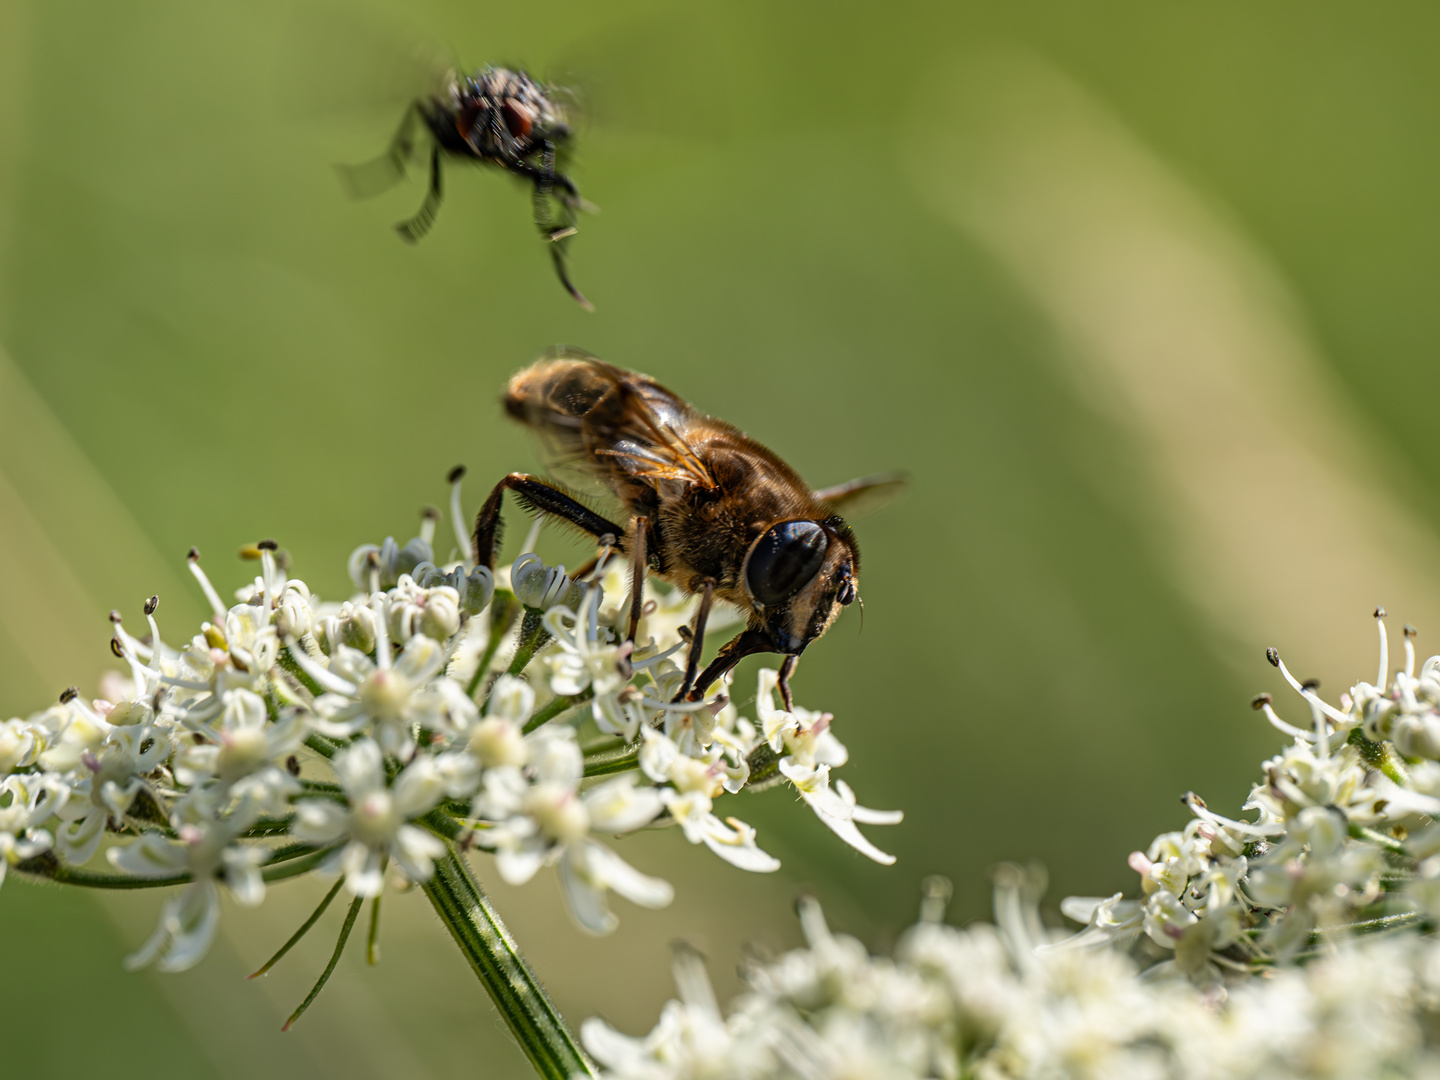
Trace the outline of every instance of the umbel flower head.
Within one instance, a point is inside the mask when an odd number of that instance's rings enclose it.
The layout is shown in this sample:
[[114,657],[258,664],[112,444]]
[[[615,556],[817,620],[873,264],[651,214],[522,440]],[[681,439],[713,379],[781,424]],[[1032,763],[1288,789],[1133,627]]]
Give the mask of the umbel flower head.
[[[995,922],[956,930],[941,921],[949,885],[932,879],[919,923],[902,937],[893,958],[871,957],[857,941],[831,932],[813,899],[800,904],[806,947],[745,970],[746,993],[722,1013],[695,954],[682,950],[675,960],[678,991],[650,1035],[634,1039],[593,1018],[581,1029],[586,1046],[614,1080],[804,1080],[853,1077],[1104,1078],[1434,1077],[1440,1071],[1440,778],[1440,655],[1417,666],[1412,631],[1406,627],[1403,667],[1391,673],[1384,612],[1376,610],[1381,656],[1375,682],[1358,681],[1334,706],[1292,676],[1275,649],[1267,654],[1298,695],[1308,718],[1297,724],[1283,719],[1268,694],[1255,699],[1254,706],[1290,743],[1266,762],[1240,817],[1223,817],[1192,792],[1183,798],[1192,820],[1129,856],[1139,880],[1134,896],[1068,897],[1060,911],[1084,927],[1074,934],[1045,927],[1038,912],[1044,873],[1008,865],[996,872]],[[785,719],[786,732],[804,733],[807,717]],[[794,752],[786,773],[815,767]],[[836,754],[815,740],[815,763]],[[781,729],[760,709],[763,734]]]
[[859,833],[857,824],[898,822],[899,815],[866,811],[828,772],[846,759],[825,713],[778,711],[772,700],[774,671],[760,675],[763,718],[746,719],[729,702],[727,684],[705,702],[672,703],[682,675],[672,659],[693,606],[688,598],[647,584],[645,632],[633,644],[622,639],[625,576],[602,564],[598,579],[573,577],[528,551],[499,576],[469,560],[458,473],[451,478],[455,555],[436,557],[437,511],[426,510],[418,537],[359,546],[347,561],[354,594],[326,602],[294,575],[275,541],[244,549],[260,571],[225,602],[192,549],[187,563],[212,611],[198,631],[178,641],[161,633],[158,596],[144,603],[144,634],[112,615],[112,650],[126,670],[107,676],[105,697],[87,700],[71,689],[50,709],[0,723],[0,882],[7,869],[82,885],[174,884],[157,930],[130,962],[181,971],[203,957],[218,927],[222,888],[243,904],[263,903],[269,884],[309,871],[331,876],[353,900],[378,898],[388,881],[425,885],[451,850],[493,852],[497,873],[514,883],[555,867],[569,908],[583,929],[604,934],[617,925],[608,894],[651,908],[670,903],[672,886],[631,867],[610,845],[635,829],[669,826],[745,870],[770,871],[780,864],[758,846],[755,829],[713,808],[757,780],[790,782],[833,830],[872,859],[891,861]]

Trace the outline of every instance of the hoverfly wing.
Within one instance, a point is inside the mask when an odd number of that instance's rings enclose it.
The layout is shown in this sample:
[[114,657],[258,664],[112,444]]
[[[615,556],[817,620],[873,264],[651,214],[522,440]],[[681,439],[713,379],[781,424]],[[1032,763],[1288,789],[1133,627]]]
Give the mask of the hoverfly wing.
[[845,483],[814,491],[815,498],[847,520],[873,512],[898,499],[908,484],[909,475],[901,471],[891,471],[864,476]]
[[709,490],[717,486],[701,458],[684,439],[695,413],[683,399],[646,376],[619,369],[583,351],[560,346],[512,381],[506,408],[538,432],[551,464],[603,475],[618,471],[645,482],[679,481]]

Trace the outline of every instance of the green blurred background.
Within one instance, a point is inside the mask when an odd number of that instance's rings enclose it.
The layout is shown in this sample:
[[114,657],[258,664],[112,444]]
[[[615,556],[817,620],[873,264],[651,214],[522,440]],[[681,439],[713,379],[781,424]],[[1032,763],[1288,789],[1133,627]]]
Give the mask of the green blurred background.
[[[645,1031],[669,992],[667,940],[699,942],[725,994],[742,947],[794,944],[790,900],[804,886],[819,894],[836,924],[881,948],[913,917],[921,877],[938,871],[956,882],[955,921],[988,914],[988,868],[1002,858],[1042,860],[1055,897],[1133,887],[1124,855],[1185,820],[1182,791],[1234,812],[1278,739],[1247,707],[1252,692],[1282,689],[1259,650],[1272,642],[1331,695],[1374,670],[1372,604],[1426,629],[1440,624],[1436,402],[1440,258],[1440,15],[1422,3],[799,4],[329,4],[9,1],[0,6],[0,711],[25,714],[76,680],[89,692],[108,660],[106,612],[158,592],[171,637],[203,614],[182,564],[191,543],[227,588],[249,573],[230,553],[263,535],[279,538],[312,588],[341,597],[346,553],[359,542],[412,535],[419,506],[443,501],[448,467],[466,462],[472,510],[493,475],[537,465],[533,449],[495,408],[504,378],[552,343],[568,342],[654,376],[773,446],[819,486],[888,467],[912,472],[908,499],[859,523],[865,603],[806,655],[795,684],[800,702],[833,710],[853,759],[843,772],[867,805],[905,809],[903,826],[869,832],[900,860],[888,870],[857,857],[781,790],[744,798],[736,809],[786,865],[778,876],[746,877],[666,832],[625,841],[624,854],[678,885],[675,905],[657,915],[621,904],[622,931],[596,942],[566,921],[551,874],[497,899],[565,1011]],[[119,960],[150,932],[159,896],[95,897],[9,881],[0,892],[0,1001],[7,1066],[31,1076],[410,1076],[527,1074],[475,983],[416,895],[389,904],[382,966],[367,970],[355,955],[294,1033],[277,1030],[329,953],[320,932],[259,985],[238,980],[287,936],[319,894],[315,881],[278,886],[258,913],[227,908],[224,936],[204,966],[180,976],[124,975]],[[582,220],[571,271],[599,310],[586,315],[556,285],[516,184],[492,172],[453,167],[434,235],[408,249],[389,227],[419,206],[419,179],[369,203],[347,203],[330,166],[378,154],[398,120],[416,47],[579,79],[592,93],[572,175],[604,213]],[[575,549],[548,535],[541,552],[572,559]]]

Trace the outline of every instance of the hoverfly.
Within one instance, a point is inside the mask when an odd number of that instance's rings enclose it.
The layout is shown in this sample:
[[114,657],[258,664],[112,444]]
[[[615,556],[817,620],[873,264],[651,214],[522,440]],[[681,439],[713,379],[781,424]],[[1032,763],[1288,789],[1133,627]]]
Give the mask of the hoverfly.
[[557,91],[521,71],[486,66],[471,76],[450,71],[435,91],[410,103],[387,152],[369,163],[339,170],[353,196],[375,195],[402,179],[416,149],[417,137],[429,133],[429,189],[417,214],[395,227],[405,241],[415,243],[430,230],[443,197],[442,170],[446,157],[496,166],[532,183],[535,223],[547,243],[558,278],[570,295],[589,311],[594,308],[570,280],[566,266],[566,242],[577,232],[576,211],[590,208],[561,169],[572,133]]
[[[784,654],[778,685],[787,708],[793,707],[788,682],[804,649],[828,629],[842,609],[857,601],[860,557],[856,538],[839,512],[865,499],[894,492],[905,482],[898,474],[877,475],[816,492],[779,456],[722,420],[699,413],[677,395],[644,375],[624,371],[578,351],[562,350],[514,375],[503,400],[506,412],[554,441],[556,448],[602,482],[624,507],[629,520],[612,522],[548,480],[513,472],[498,483],[477,515],[472,542],[476,564],[494,567],[503,494],[510,489],[528,509],[559,517],[629,557],[632,569],[628,640],[633,641],[642,612],[643,584],[646,571],[701,599],[691,632],[684,682],[675,700],[695,700],[747,655],[768,652]],[[748,615],[747,625],[697,677],[707,619],[716,598],[733,604]]]

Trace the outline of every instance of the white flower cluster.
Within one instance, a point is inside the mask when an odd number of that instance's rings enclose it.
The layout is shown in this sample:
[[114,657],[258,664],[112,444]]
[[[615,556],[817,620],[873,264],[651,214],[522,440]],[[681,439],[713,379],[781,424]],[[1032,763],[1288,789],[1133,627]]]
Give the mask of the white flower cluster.
[[[792,782],[825,823],[872,859],[891,861],[860,834],[856,823],[899,821],[899,815],[867,810],[828,772],[847,757],[825,714],[780,711],[773,703],[774,671],[761,674],[759,716],[743,719],[724,694],[692,705],[671,703],[683,676],[673,660],[694,610],[690,597],[650,587],[636,647],[623,641],[623,558],[611,558],[603,581],[575,581],[528,553],[499,577],[460,558],[437,565],[433,548],[438,512],[427,511],[419,538],[358,548],[348,562],[357,593],[342,603],[323,602],[288,572],[273,541],[246,550],[262,571],[226,605],[191,552],[189,564],[214,613],[188,642],[167,644],[157,621],[158,598],[146,603],[147,634],[133,635],[114,614],[112,649],[129,669],[105,678],[102,698],[87,701],[72,689],[44,712],[0,723],[0,868],[81,885],[175,884],[155,934],[130,962],[183,971],[203,957],[217,929],[221,883],[243,904],[260,904],[268,883],[312,870],[340,875],[353,897],[377,897],[390,875],[400,884],[426,882],[449,842],[491,850],[506,881],[523,883],[545,865],[556,865],[570,909],[584,928],[601,934],[614,928],[608,890],[652,908],[670,902],[671,886],[636,872],[598,838],[669,823],[745,870],[775,870],[749,825],[714,814],[715,799],[763,781]],[[450,501],[458,552],[468,550],[456,473]]]
[[1141,897],[1068,898],[1060,910],[1086,928],[1069,936],[1044,928],[1037,909],[1044,880],[1011,866],[997,874],[996,926],[978,924],[962,931],[941,924],[942,901],[931,899],[891,960],[869,957],[858,942],[831,934],[813,901],[801,904],[808,947],[747,971],[748,991],[724,1017],[693,954],[676,960],[681,1001],[670,1003],[650,1036],[633,1040],[592,1019],[582,1029],[587,1047],[616,1080],[677,1080],[681,1078],[976,1077],[1381,1077],[1440,1076],[1440,874],[1440,655],[1417,667],[1410,628],[1406,627],[1404,667],[1390,678],[1384,612],[1376,611],[1382,645],[1378,678],[1356,684],[1335,708],[1290,674],[1274,649],[1267,655],[1308,706],[1311,722],[1302,728],[1285,723],[1264,694],[1253,703],[1293,744],[1266,763],[1246,805],[1254,819],[1223,818],[1192,793],[1184,799],[1194,818],[1183,830],[1163,834],[1129,861],[1141,878]]
[[1387,1080],[1440,1076],[1440,941],[1407,933],[1350,940],[1306,965],[1285,967],[1234,984],[1227,994],[1202,994],[1185,978],[1143,978],[1136,960],[1118,949],[1068,949],[1040,924],[1035,901],[1044,876],[1004,866],[997,875],[996,925],[979,923],[961,931],[939,921],[944,902],[929,902],[921,920],[900,939],[893,959],[870,956],[857,940],[830,931],[815,900],[802,900],[800,915],[807,946],[744,970],[749,990],[722,1014],[697,954],[679,949],[674,969],[680,998],[667,1004],[655,1029],[642,1039],[624,1036],[597,1018],[584,1023],[581,1037],[610,1080],[929,1080],[1104,1080],[1163,1077],[1172,1080],[1283,1080],[1314,1077]]

